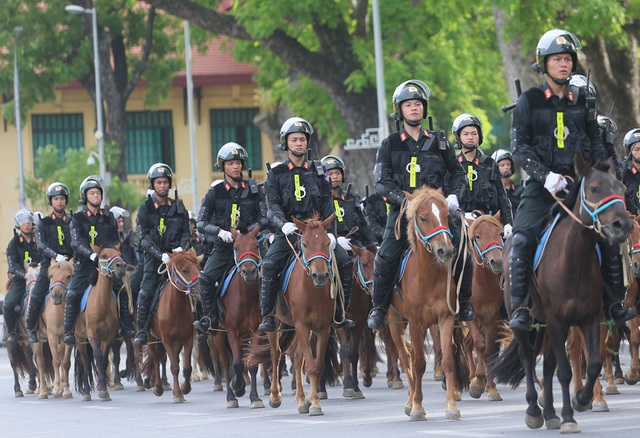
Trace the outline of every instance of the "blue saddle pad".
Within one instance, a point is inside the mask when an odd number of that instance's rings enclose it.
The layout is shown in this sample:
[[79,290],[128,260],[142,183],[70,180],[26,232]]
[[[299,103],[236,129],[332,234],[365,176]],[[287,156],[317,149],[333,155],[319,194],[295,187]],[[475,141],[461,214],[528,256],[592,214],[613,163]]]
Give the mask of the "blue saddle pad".
[[[86,309],[87,299],[88,301],[89,292],[92,286],[93,285],[89,285],[85,290],[81,301],[80,310],[82,312]],[[117,299],[116,295],[112,290],[112,293],[113,297],[116,302],[116,306],[117,304]]]
[[227,290],[232,278],[236,271],[235,267],[232,267],[228,269],[228,270],[224,280],[222,284],[219,288],[218,295],[221,298],[226,294]]
[[401,261],[400,267],[396,278],[396,283],[399,283],[403,276],[405,271],[407,262],[410,254],[411,254],[411,248],[407,248],[404,253],[402,258]]
[[[533,265],[533,270],[537,269],[539,263],[550,236],[558,221],[560,217],[560,214],[557,214],[553,219],[547,226],[539,242],[535,253]],[[598,243],[596,246],[596,252],[598,259],[600,266],[602,262],[602,257],[600,248]]]
[[29,294],[27,293],[25,293],[21,304],[21,308],[18,316],[21,317],[25,316],[27,305],[27,301]]
[[284,293],[286,290],[294,267],[297,260],[297,259],[293,258],[290,262],[286,270],[283,272],[281,280],[281,289]]

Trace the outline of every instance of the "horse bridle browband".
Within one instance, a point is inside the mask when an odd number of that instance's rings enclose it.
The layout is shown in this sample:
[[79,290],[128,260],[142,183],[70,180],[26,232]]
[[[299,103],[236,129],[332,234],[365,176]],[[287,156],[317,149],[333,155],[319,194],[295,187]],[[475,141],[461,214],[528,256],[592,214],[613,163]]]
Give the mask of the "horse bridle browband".
[[[192,294],[192,289],[199,284],[199,275],[195,275],[189,282],[172,264],[170,273],[174,275],[168,275],[169,280],[171,283],[177,290],[186,294]],[[185,290],[181,289],[180,286],[187,288]]]
[[121,256],[122,255],[118,254],[113,256],[105,263],[107,264],[103,264],[102,260],[98,259],[99,271],[102,275],[105,275],[110,277],[113,272],[111,268],[111,266],[115,261],[119,259],[119,260],[124,261]]
[[428,252],[432,253],[433,249],[429,242],[432,238],[439,234],[444,233],[448,234],[451,240],[453,236],[450,230],[447,226],[442,225],[435,228],[429,232],[426,236],[422,234],[419,227],[415,215],[413,219],[414,223],[415,233],[419,236]]
[[237,252],[235,248],[233,249],[234,257],[234,262],[237,270],[239,271],[242,264],[249,262],[255,264],[258,269],[262,264],[262,258],[259,253],[256,253],[252,251],[248,251],[241,254],[239,258],[237,256]]

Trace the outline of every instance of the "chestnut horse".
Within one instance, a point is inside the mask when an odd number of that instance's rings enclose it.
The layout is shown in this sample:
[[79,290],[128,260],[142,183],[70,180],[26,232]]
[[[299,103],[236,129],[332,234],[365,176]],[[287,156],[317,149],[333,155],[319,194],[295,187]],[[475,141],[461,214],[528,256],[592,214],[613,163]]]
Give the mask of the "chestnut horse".
[[[334,317],[335,305],[335,291],[340,285],[331,243],[326,231],[335,215],[333,214],[321,222],[316,215],[304,222],[293,218],[295,224],[302,234],[299,238],[300,254],[291,273],[288,285],[282,297],[288,308],[286,314],[281,305],[276,304],[276,317],[284,324],[294,327],[297,346],[294,357],[294,364],[296,384],[296,398],[299,413],[308,413],[312,416],[323,414],[318,395],[320,380],[324,367],[326,350]],[[282,350],[285,346],[280,345],[280,330],[268,334],[271,351],[272,372],[270,398],[270,406],[279,407],[282,402],[281,388],[279,380]],[[302,370],[303,361],[310,384],[310,392],[306,400],[302,384],[303,374]],[[317,335],[315,352],[310,345],[312,331]]]
[[[224,353],[220,355],[222,370],[227,382],[227,408],[235,408],[239,406],[237,397],[242,397],[245,393],[245,354],[249,345],[259,342],[260,335],[256,330],[261,320],[259,301],[260,293],[259,270],[262,263],[257,235],[260,229],[256,227],[250,233],[245,229],[238,230],[230,229],[235,239],[233,248],[235,269],[225,294],[220,299],[224,320],[222,324],[222,329],[215,337],[216,346],[219,351]],[[253,365],[248,368],[251,376],[251,389],[250,394],[251,408],[263,408],[264,405],[257,392],[257,377],[258,365]]]
[[494,354],[495,342],[503,299],[501,284],[501,275],[503,271],[502,254],[502,225],[497,216],[485,215],[476,215],[473,220],[469,219],[468,237],[472,255],[471,259],[476,266],[473,270],[471,302],[475,311],[475,320],[467,322],[476,355],[468,354],[471,381],[469,388],[469,395],[474,398],[479,398],[487,390],[489,401],[502,401],[501,397],[494,382],[486,379],[486,361]]
[[[514,331],[515,340],[499,355],[489,374],[496,376],[496,381],[516,386],[526,377],[528,407],[526,411],[525,422],[530,429],[540,428],[545,422],[547,429],[560,429],[562,433],[576,433],[580,430],[574,418],[574,410],[585,411],[591,403],[594,395],[594,386],[602,367],[600,352],[600,319],[602,304],[603,283],[596,248],[599,238],[615,245],[623,243],[631,233],[632,223],[625,210],[624,187],[616,178],[612,161],[601,162],[590,168],[577,153],[574,166],[581,183],[575,185],[567,197],[576,200],[569,215],[563,215],[556,224],[534,274],[531,292],[531,312],[535,319],[545,323],[538,332]],[[586,385],[572,397],[569,387],[572,374],[565,347],[569,329],[572,325],[579,327],[584,337],[588,359]],[[544,398],[544,411],[540,411],[535,383],[535,358],[540,351],[544,335],[548,338],[543,350]],[[552,381],[556,369],[562,392],[562,422],[557,415],[553,403]],[[505,286],[505,301],[510,300],[508,282]],[[508,257],[504,255],[505,269],[508,273]],[[504,254],[509,254],[510,239],[506,245]]]
[[[412,421],[427,420],[423,404],[422,380],[426,367],[424,343],[429,327],[438,323],[442,352],[442,365],[446,380],[449,384],[446,389],[446,410],[445,414],[447,419],[460,419],[460,413],[456,403],[454,382],[466,385],[455,373],[456,365],[454,346],[454,330],[456,307],[456,287],[451,275],[451,264],[455,255],[455,250],[452,240],[452,235],[448,227],[449,211],[445,199],[441,193],[425,186],[417,190],[412,194],[406,193],[408,204],[406,211],[407,225],[407,236],[411,249],[406,265],[405,271],[398,285],[399,293],[394,293],[392,298],[388,316],[389,327],[403,367],[407,374],[409,382],[409,398],[405,406],[405,412]],[[404,320],[408,320],[411,343],[410,352],[404,336],[406,324]]]
[[[633,218],[633,230],[631,236],[631,268],[633,279],[632,284],[627,293],[625,304],[631,306],[638,308],[638,294],[639,290],[638,283],[638,278],[640,278],[640,215]],[[625,383],[629,385],[636,385],[640,379],[640,360],[639,356],[640,346],[640,316],[628,321],[630,351],[632,356],[630,366],[624,376]]]
[[51,371],[54,375],[53,398],[72,398],[69,381],[69,372],[71,364],[71,355],[74,347],[64,344],[64,313],[68,286],[75,267],[71,261],[56,262],[52,260],[49,270],[50,285],[48,294],[46,298],[39,326],[39,339],[46,339],[46,342],[37,342],[33,347],[37,360],[40,378],[40,386],[39,399],[48,399],[49,390],[46,377],[45,379],[47,362],[45,355],[50,354],[53,367]]
[[[190,381],[192,370],[191,358],[194,339],[194,332],[193,323],[195,319],[195,308],[199,292],[199,265],[195,252],[189,250],[170,254],[170,259],[166,267],[168,280],[160,291],[157,308],[152,315],[150,334],[151,338],[147,348],[149,362],[152,368],[150,373],[154,380],[153,393],[157,396],[161,396],[164,391],[160,369],[160,365],[166,353],[171,361],[170,371],[173,377],[173,404],[185,402],[184,395],[191,391]],[[185,361],[183,369],[184,384],[179,385],[180,353],[183,348]]]
[[98,273],[96,283],[90,287],[85,310],[81,311],[76,323],[75,331],[77,341],[75,363],[75,376],[77,389],[83,396],[83,401],[90,401],[93,382],[93,369],[95,365],[98,382],[97,386],[99,398],[105,401],[110,401],[107,383],[107,369],[109,365],[109,353],[119,328],[119,322],[117,300],[113,290],[113,282],[114,278],[122,279],[125,275],[126,265],[119,250],[119,245],[114,246],[107,245],[100,247],[92,246],[93,251],[98,254]]

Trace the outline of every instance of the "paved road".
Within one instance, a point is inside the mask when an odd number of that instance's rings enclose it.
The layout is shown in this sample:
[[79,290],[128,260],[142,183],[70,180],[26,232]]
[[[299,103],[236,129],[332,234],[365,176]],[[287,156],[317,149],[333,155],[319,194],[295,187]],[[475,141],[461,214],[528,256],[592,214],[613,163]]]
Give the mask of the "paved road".
[[[343,398],[341,388],[328,388],[329,399],[321,402],[325,416],[311,417],[297,413],[295,400],[290,391],[290,378],[284,378],[284,401],[278,409],[268,408],[268,396],[262,397],[267,408],[250,410],[247,395],[240,400],[240,409],[227,409],[225,393],[212,391],[212,381],[195,382],[185,404],[172,405],[170,392],[158,398],[150,391],[136,393],[134,384],[126,381],[124,391],[110,391],[112,402],[98,401],[96,393],[92,402],[82,402],[77,394],[70,400],[52,399],[39,401],[36,395],[27,395],[23,398],[13,397],[13,380],[5,349],[0,347],[0,411],[5,419],[0,430],[0,437],[10,437],[36,434],[49,437],[137,437],[214,436],[315,437],[359,435],[377,437],[425,436],[488,437],[557,435],[559,431],[529,430],[524,423],[524,389],[499,388],[504,402],[488,402],[485,396],[478,400],[471,399],[465,392],[459,406],[462,417],[459,421],[445,420],[444,392],[429,369],[424,387],[427,422],[410,422],[404,412],[406,389],[388,390],[383,373],[375,378],[371,388],[363,388],[366,400],[348,400]],[[607,397],[610,413],[577,413],[576,418],[585,436],[635,436],[640,430],[640,385],[630,386],[620,385],[621,395]],[[629,366],[628,353],[623,353],[623,370]]]

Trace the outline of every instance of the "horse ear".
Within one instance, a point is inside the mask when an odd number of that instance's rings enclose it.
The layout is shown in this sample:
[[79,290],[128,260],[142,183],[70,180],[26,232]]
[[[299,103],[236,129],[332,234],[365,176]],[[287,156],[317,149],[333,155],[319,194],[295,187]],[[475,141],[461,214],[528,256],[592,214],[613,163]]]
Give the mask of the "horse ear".
[[500,211],[497,212],[497,213],[493,215],[494,218],[499,221],[500,219]]
[[322,222],[321,224],[324,229],[327,230],[333,220],[335,216],[335,213],[333,213],[323,221]]
[[358,256],[360,256],[362,254],[363,250],[364,249],[355,245],[351,245],[351,248],[354,253]]
[[257,236],[260,230],[260,226],[257,226],[252,230],[251,235],[252,233],[254,237],[258,237]]
[[304,232],[305,226],[306,224],[302,221],[298,220],[296,217],[292,217],[293,222],[296,226],[301,232]]
[[576,175],[579,179],[580,179],[588,174],[590,167],[587,162],[585,162],[581,154],[580,153],[576,153],[574,157],[574,167]]
[[235,227],[231,227],[230,230],[230,231],[232,234],[234,239],[235,239],[238,233],[237,229]]
[[98,253],[99,249],[100,249],[99,246],[92,244],[90,244],[90,246],[91,248],[94,253]]
[[412,193],[410,193],[408,192],[403,190],[402,192],[403,192],[406,198],[410,201],[416,196]]

